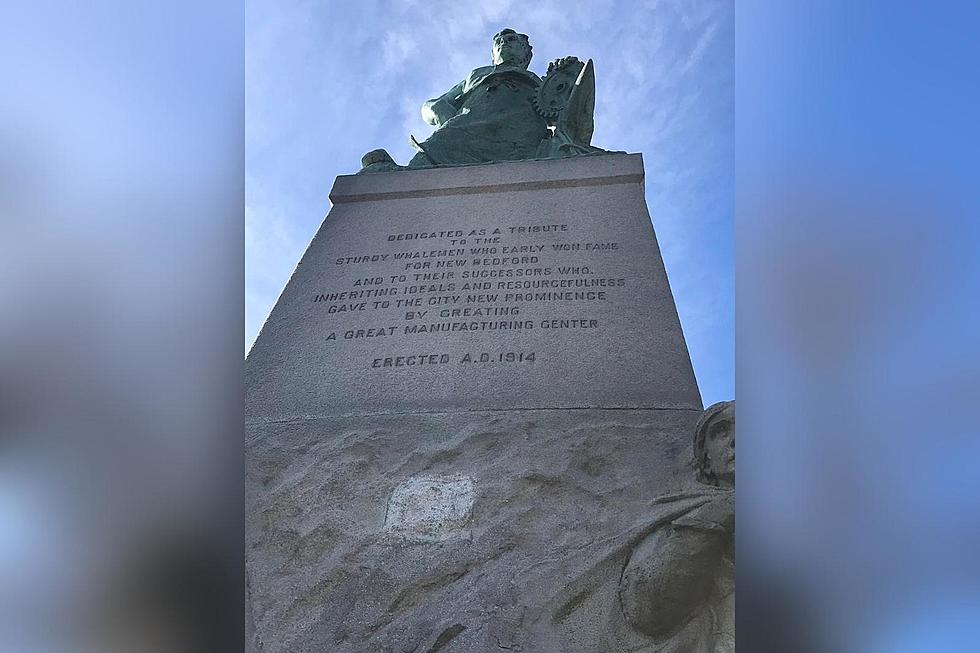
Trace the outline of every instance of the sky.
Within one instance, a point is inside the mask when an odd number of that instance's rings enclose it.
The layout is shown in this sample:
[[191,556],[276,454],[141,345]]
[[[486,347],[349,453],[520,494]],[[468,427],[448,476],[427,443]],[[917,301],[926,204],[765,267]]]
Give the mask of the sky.
[[490,64],[490,37],[505,26],[529,35],[534,53],[530,68],[542,76],[551,60],[568,55],[594,59],[596,74],[595,146],[644,154],[646,197],[705,406],[734,397],[734,10],[732,1],[651,0],[646,2],[591,1],[582,4],[547,0],[531,3],[491,0],[476,2],[363,1],[359,3],[251,0],[246,15],[246,347],[252,342],[329,208],[328,194],[336,175],[356,173],[362,154],[383,146],[402,164],[412,156],[409,134],[423,140],[431,131],[418,114],[422,102],[446,91],[475,67]]

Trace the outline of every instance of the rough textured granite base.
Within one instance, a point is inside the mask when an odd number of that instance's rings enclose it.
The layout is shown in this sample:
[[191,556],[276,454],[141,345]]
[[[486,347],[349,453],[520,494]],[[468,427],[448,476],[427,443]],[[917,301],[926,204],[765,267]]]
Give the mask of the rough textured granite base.
[[[254,419],[248,426],[248,487],[251,505],[247,546],[253,615],[262,649],[268,653],[346,651],[421,652],[553,651],[593,653],[642,650],[646,640],[625,627],[615,592],[628,553],[639,538],[649,532],[652,498],[690,484],[690,433],[699,410],[532,410],[263,421]],[[475,496],[470,517],[458,538],[415,543],[385,529],[389,498],[400,484],[419,476],[470,478]]]

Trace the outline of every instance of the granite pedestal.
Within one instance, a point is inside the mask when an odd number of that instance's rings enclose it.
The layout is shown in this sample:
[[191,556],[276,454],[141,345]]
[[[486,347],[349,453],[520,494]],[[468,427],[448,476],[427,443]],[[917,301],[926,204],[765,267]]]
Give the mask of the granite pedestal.
[[264,651],[637,651],[644,639],[624,626],[615,594],[625,553],[648,528],[652,498],[683,487],[691,476],[690,430],[701,412],[701,401],[644,198],[641,155],[604,155],[338,177],[330,196],[333,205],[250,351],[246,364],[247,564],[255,636]]

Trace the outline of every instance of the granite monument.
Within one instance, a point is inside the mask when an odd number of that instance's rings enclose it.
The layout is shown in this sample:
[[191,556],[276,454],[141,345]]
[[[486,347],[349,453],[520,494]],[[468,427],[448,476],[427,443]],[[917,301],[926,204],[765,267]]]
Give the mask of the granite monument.
[[532,52],[527,37],[507,28],[493,38],[493,65],[474,69],[454,88],[423,104],[422,115],[437,128],[405,167],[378,149],[365,157],[361,173],[337,177],[330,195],[332,206],[246,358],[247,569],[250,623],[255,647],[267,652],[528,652],[731,651],[734,406],[727,404],[704,412],[645,200],[642,156],[602,151],[592,146],[593,64],[569,57],[554,61],[543,79],[528,70]]

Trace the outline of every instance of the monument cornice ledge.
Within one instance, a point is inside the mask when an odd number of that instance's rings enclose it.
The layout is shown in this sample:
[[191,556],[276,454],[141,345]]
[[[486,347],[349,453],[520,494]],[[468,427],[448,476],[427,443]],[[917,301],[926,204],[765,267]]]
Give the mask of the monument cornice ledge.
[[642,154],[612,153],[581,156],[559,159],[517,161],[338,176],[328,198],[334,204],[457,195],[529,191],[553,188],[642,183],[644,179]]
[[369,410],[363,411],[355,410],[334,412],[270,415],[251,415],[246,417],[245,424],[287,423],[367,417],[427,416],[488,414],[495,413],[547,413],[551,412],[570,413],[591,413],[602,414],[660,412],[664,411],[677,412],[693,412],[700,413],[703,409],[700,404],[685,403],[675,405],[606,407],[598,406],[548,407],[526,407],[455,409],[391,410]]

